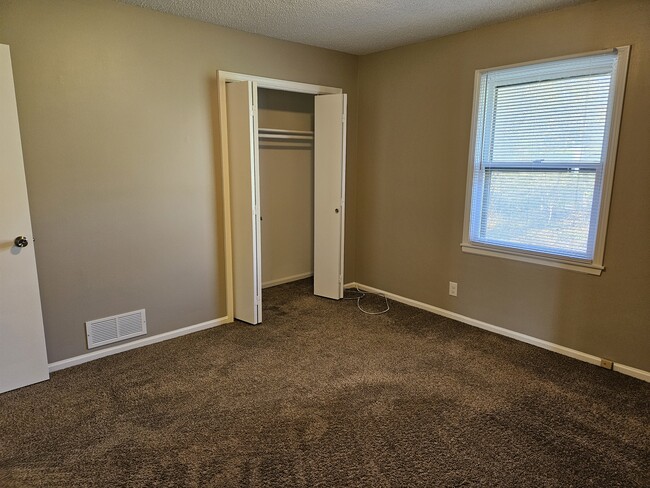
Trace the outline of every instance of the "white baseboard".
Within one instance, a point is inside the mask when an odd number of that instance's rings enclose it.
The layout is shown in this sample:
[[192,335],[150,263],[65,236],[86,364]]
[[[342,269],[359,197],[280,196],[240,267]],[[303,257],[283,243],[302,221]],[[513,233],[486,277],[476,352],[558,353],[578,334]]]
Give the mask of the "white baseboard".
[[266,288],[295,281],[307,278],[313,276],[313,272],[309,272],[278,279],[265,282],[262,283],[262,289]]
[[613,370],[626,375],[631,376],[644,381],[650,382],[650,372],[639,369],[621,364],[617,363],[613,363]]
[[221,318],[189,326],[168,332],[147,337],[137,340],[84,354],[59,361],[54,362],[49,364],[49,373],[78,365],[104,357],[116,354],[148,345],[164,341],[232,322],[227,316]]
[[[540,339],[475,319],[453,312],[376,288],[353,282],[345,285],[345,288],[350,288],[357,287],[368,292],[381,294],[392,300],[434,313],[469,325],[523,342],[595,365],[600,365],[601,358],[576,350]],[[613,370],[650,383],[650,372],[645,371],[618,363],[614,363]]]

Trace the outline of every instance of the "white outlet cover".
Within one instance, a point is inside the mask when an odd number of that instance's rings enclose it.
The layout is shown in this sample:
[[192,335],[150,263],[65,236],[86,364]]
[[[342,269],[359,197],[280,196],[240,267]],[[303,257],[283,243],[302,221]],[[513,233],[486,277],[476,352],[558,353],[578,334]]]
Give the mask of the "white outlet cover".
[[457,292],[458,286],[456,282],[451,282],[450,280],[449,285],[449,295],[453,296],[457,296]]

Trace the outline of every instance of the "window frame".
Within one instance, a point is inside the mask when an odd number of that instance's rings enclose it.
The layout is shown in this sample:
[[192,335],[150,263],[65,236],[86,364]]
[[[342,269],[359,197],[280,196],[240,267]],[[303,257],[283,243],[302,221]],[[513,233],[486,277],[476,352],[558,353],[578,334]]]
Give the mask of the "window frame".
[[[484,69],[475,70],[472,115],[466,187],[463,235],[461,246],[462,251],[468,253],[502,258],[544,265],[596,275],[600,275],[605,268],[603,263],[606,235],[620,128],[628,66],[630,46],[621,46],[616,48],[544,59]],[[475,162],[481,82],[483,74],[493,71],[601,54],[613,53],[617,53],[617,67],[615,75],[612,79],[613,86],[612,109],[609,132],[605,134],[607,141],[607,151],[602,168],[602,182],[600,200],[600,208],[595,238],[593,259],[587,260],[509,247],[471,241],[470,234],[472,198],[476,160]]]

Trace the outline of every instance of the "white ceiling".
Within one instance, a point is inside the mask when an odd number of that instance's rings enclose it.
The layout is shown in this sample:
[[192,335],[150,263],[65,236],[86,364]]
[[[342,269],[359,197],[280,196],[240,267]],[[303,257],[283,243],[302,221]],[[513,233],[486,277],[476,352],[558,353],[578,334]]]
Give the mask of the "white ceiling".
[[365,54],[467,30],[483,25],[502,21],[530,14],[582,3],[587,0],[118,0],[122,2],[262,35],[336,50],[354,54]]

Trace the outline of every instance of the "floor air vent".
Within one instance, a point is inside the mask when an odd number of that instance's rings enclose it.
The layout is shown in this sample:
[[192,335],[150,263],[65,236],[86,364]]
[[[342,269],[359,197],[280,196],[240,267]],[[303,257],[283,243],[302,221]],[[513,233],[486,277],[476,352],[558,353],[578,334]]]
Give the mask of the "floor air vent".
[[87,343],[89,349],[134,337],[146,334],[146,324],[145,309],[86,322]]

